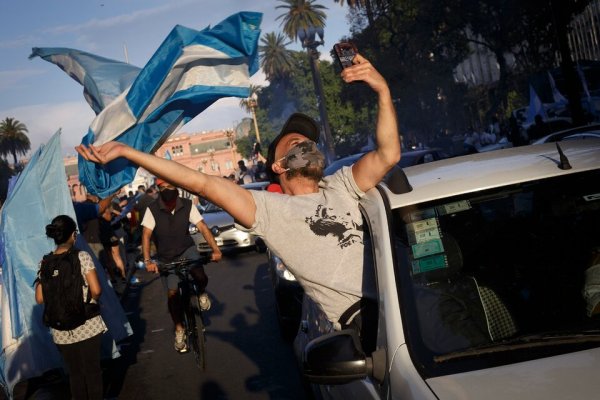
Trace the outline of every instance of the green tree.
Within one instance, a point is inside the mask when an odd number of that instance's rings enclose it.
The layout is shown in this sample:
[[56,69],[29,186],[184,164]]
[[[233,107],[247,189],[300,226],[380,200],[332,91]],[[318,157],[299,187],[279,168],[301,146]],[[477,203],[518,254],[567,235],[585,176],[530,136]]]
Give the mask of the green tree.
[[[376,9],[383,9],[388,1],[384,0],[346,0],[345,2],[349,8],[354,9],[365,9],[366,14],[369,25],[373,25],[375,21],[376,15]],[[340,3],[340,5],[344,6],[344,0],[334,0],[336,3]]]
[[10,167],[5,159],[0,159],[0,208],[6,199],[9,179],[14,175],[14,171]]
[[266,76],[267,80],[273,82],[277,80],[287,79],[291,70],[291,57],[289,51],[286,47],[291,42],[287,42],[282,34],[271,32],[261,38],[261,45],[259,46],[260,62],[261,67]]
[[279,0],[283,4],[276,7],[276,9],[283,9],[288,10],[276,19],[282,19],[283,31],[289,38],[295,41],[298,39],[298,32],[303,29],[316,28],[325,28],[326,13],[322,11],[328,8],[315,2],[315,0]]
[[17,165],[17,154],[24,155],[31,149],[30,141],[26,134],[28,132],[27,128],[24,124],[13,118],[8,117],[0,122],[0,155],[5,156],[12,155],[13,157],[15,168]]

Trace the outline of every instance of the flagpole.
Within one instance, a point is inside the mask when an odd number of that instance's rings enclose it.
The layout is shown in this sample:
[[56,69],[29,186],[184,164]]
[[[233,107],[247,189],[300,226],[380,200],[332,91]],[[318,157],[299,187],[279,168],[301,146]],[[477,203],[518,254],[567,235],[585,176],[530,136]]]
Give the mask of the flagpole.
[[123,45],[124,51],[125,61],[128,65],[129,63],[128,52],[127,47],[125,42]]

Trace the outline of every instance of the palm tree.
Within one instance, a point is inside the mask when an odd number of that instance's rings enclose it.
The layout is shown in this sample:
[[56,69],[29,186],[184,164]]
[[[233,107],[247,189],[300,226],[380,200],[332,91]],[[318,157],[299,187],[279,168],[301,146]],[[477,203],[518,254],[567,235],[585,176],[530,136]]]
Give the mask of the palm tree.
[[0,155],[5,156],[12,154],[14,161],[15,168],[17,164],[17,154],[25,155],[31,148],[30,141],[26,134],[28,131],[27,127],[16,119],[7,117],[2,121],[0,123]]
[[261,143],[257,120],[256,117],[256,108],[258,105],[257,100],[259,92],[261,88],[260,86],[250,85],[250,92],[248,97],[240,100],[240,107],[247,112],[252,114],[255,131],[256,139],[259,144]]
[[255,104],[256,100],[255,100],[259,93],[262,87],[260,86],[250,84],[249,89],[249,97],[240,99],[239,105],[245,112],[250,113],[252,112],[252,107],[256,107],[252,104]]
[[[306,48],[308,53],[320,117],[320,122],[322,126],[324,137],[324,142],[326,165],[335,160],[335,151],[325,106],[324,97],[320,75],[318,67],[318,60],[319,54],[316,48],[323,43],[323,29],[325,26],[326,15],[324,11],[327,7],[315,3],[315,0],[278,0],[285,4],[275,7],[278,9],[287,9],[286,13],[279,16],[277,19],[283,18],[282,24],[284,33],[291,39],[295,41],[301,38],[302,46]],[[316,41],[314,37],[318,34],[322,41]]]
[[307,30],[310,28],[325,28],[326,13],[322,11],[328,8],[319,4],[315,4],[315,0],[278,0],[284,4],[275,7],[278,9],[287,9],[286,13],[279,16],[277,19],[283,18],[282,24],[284,33],[291,39],[295,41],[298,39],[298,32],[301,30]]
[[292,68],[292,60],[290,51],[285,47],[291,43],[285,41],[285,36],[279,33],[270,32],[261,38],[261,44],[259,47],[261,68],[270,82],[280,79],[285,79],[289,74]]

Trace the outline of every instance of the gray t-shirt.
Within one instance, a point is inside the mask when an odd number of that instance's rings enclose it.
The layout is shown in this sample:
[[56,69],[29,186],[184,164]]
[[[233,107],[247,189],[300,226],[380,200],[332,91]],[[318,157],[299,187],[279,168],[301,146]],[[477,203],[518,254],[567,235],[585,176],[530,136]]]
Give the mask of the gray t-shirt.
[[357,186],[354,180],[351,167],[344,167],[332,175],[325,177],[320,183],[318,193],[292,196],[264,191],[251,191],[257,207],[254,224],[249,232],[262,236],[268,246],[286,265],[303,287],[306,294],[319,304],[331,322],[336,325],[342,313],[363,296],[374,298],[375,291],[372,279],[363,279],[363,221],[358,205],[359,199],[365,194]]

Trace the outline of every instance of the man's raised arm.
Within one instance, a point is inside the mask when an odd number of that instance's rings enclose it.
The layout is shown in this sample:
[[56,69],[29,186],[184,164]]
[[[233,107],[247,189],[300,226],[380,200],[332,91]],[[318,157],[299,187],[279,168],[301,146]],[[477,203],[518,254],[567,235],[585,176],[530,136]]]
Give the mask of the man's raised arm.
[[174,161],[168,160],[136,150],[122,143],[112,141],[98,147],[81,145],[76,147],[77,152],[87,160],[101,164],[105,164],[120,157],[126,158],[130,161],[178,187],[183,188],[190,192],[198,194],[227,211],[243,226],[250,227],[254,222],[256,207],[252,196],[249,191],[226,179],[205,174],[191,169]]
[[385,80],[368,60],[358,54],[355,58],[354,65],[343,70],[341,75],[345,82],[364,81],[378,94],[378,114],[376,130],[376,136],[377,148],[359,159],[352,167],[354,179],[360,189],[366,191],[378,184],[385,175],[400,159],[401,153],[396,115],[389,88]]

